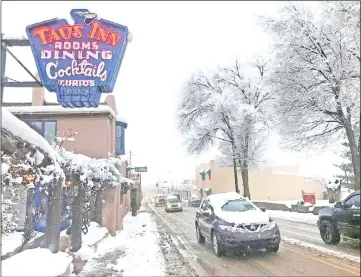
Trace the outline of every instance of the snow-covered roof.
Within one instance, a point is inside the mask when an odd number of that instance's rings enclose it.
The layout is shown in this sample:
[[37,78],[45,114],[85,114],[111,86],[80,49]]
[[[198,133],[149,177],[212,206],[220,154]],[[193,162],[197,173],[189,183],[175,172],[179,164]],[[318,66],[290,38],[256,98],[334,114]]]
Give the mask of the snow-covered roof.
[[108,113],[115,117],[115,113],[114,112],[110,107],[106,106],[100,106],[97,108],[65,108],[59,105],[60,106],[19,106],[9,107],[7,108],[11,113],[16,114],[54,114],[52,113],[61,114],[78,114],[99,113]]
[[116,121],[117,121],[128,124],[127,120],[122,116],[121,115],[117,115],[116,117]]
[[13,135],[18,137],[31,144],[39,148],[49,155],[49,157],[55,161],[56,159],[56,154],[54,150],[46,140],[34,130],[25,123],[14,116],[9,110],[9,108],[2,107],[2,124],[1,128],[6,130],[13,134]]

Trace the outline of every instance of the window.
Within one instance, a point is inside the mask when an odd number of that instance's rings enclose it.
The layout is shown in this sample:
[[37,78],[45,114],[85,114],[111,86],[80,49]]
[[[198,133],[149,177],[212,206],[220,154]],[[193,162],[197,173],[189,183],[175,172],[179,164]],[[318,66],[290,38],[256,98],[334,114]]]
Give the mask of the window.
[[350,207],[354,206],[358,208],[360,208],[360,195],[358,194],[359,195],[355,195],[350,198],[346,201],[346,205],[349,205]]
[[125,129],[123,124],[119,122],[116,122],[115,133],[115,151],[117,155],[123,155],[125,154],[124,139],[124,133]]
[[39,133],[42,136],[51,144],[55,141],[56,141],[57,129],[57,123],[56,121],[46,120],[28,120],[24,122],[29,125],[32,129]]
[[222,208],[223,211],[232,212],[243,212],[251,210],[256,210],[254,206],[246,200],[244,199],[235,199],[237,200],[233,200],[226,202]]

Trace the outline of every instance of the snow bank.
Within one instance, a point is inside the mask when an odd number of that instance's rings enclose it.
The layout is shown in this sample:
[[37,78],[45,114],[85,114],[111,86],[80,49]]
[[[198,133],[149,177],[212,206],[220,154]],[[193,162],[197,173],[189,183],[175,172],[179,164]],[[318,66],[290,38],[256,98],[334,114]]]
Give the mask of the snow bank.
[[2,261],[2,276],[59,276],[65,273],[69,266],[72,262],[73,258],[69,255],[67,253],[61,252],[54,254],[48,249],[44,248],[38,248],[26,250],[6,260]]
[[[7,235],[2,235],[2,239],[1,237],[2,243],[1,248],[2,252],[1,255],[5,255],[8,253],[12,252],[22,244],[23,236],[23,232],[14,232]],[[30,242],[39,237],[45,234],[41,233],[36,233],[36,235],[30,241]]]
[[38,147],[48,154],[50,158],[54,161],[56,160],[55,152],[48,142],[40,135],[34,130],[30,128],[27,124],[22,121],[18,119],[6,108],[2,107],[2,124],[1,128],[8,130],[12,134],[37,147]]
[[82,238],[82,245],[91,246],[92,246],[98,242],[102,239],[108,234],[108,232],[107,228],[99,226],[99,224],[95,222],[90,222],[90,226],[87,228],[89,228],[88,233],[84,235],[83,233]]
[[276,218],[297,222],[304,223],[312,225],[317,225],[317,222],[318,216],[311,213],[301,213],[285,211],[273,210],[267,210],[267,212],[271,218]]
[[[95,222],[90,222],[90,226],[88,228],[88,233],[86,234],[82,234],[82,245],[80,249],[74,254],[79,257],[84,261],[89,261],[93,258],[95,251],[95,244],[96,244],[104,238],[108,233],[108,232],[107,228],[99,226],[99,224]],[[67,236],[65,232],[64,231],[60,234]]]
[[326,254],[338,257],[339,258],[348,260],[354,262],[360,263],[360,256],[356,256],[343,253],[333,250],[324,248],[324,247],[314,245],[314,244],[307,243],[294,239],[282,237],[282,241],[286,243],[286,244],[297,245],[301,247],[312,249],[312,250]]
[[108,263],[107,269],[117,272],[123,276],[165,276],[165,262],[158,242],[159,236],[155,222],[153,222],[149,213],[142,212],[135,217],[126,214],[123,223],[124,229],[114,237],[110,236],[100,243],[97,248],[95,255],[96,258],[89,262],[84,266],[83,271],[89,275],[94,275],[90,273],[97,272],[97,268],[106,266],[103,263],[97,263],[97,259],[101,260],[101,256],[115,255],[120,252],[122,253],[115,263]]

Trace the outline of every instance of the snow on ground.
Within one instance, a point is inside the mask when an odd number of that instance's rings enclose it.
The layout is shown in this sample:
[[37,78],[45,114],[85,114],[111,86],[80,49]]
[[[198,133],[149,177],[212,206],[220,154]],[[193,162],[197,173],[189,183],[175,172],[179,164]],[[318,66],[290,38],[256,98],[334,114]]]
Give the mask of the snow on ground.
[[[90,222],[90,226],[88,228],[88,233],[86,234],[82,234],[82,244],[81,248],[74,254],[79,257],[84,261],[90,261],[93,257],[95,253],[95,244],[96,244],[100,241],[107,235],[108,235],[108,230],[104,227],[100,227],[98,223],[94,222]],[[63,231],[61,235],[66,235],[65,232],[67,231]]]
[[49,249],[43,248],[37,248],[35,249],[29,249],[22,252],[6,260],[2,261],[2,276],[59,276],[65,273],[67,269],[72,262],[73,258],[68,254],[63,252],[59,252],[54,255]]
[[124,219],[123,224],[123,230],[114,237],[109,236],[98,245],[94,258],[84,266],[83,270],[80,272],[80,276],[104,276],[107,274],[129,276],[165,276],[165,262],[159,244],[159,235],[157,229],[156,224],[152,219],[149,213],[143,212],[134,217],[127,215]]
[[[7,235],[2,235],[1,242],[2,243],[1,248],[2,252],[1,254],[2,256],[8,254],[6,253],[12,252],[22,244],[23,236],[23,232],[14,232]],[[36,233],[34,237],[34,238],[31,239],[30,242],[39,237],[45,234],[43,233]]]
[[[251,201],[257,202],[274,203],[280,204],[284,204],[289,208],[291,208],[291,205],[295,205],[301,200],[286,200],[280,201],[262,200],[253,200]],[[331,206],[335,204],[329,204],[329,200],[316,200],[316,205],[313,206]]]
[[296,245],[302,247],[310,249],[319,252],[330,255],[335,256],[339,258],[348,260],[354,262],[360,263],[360,256],[356,256],[342,253],[331,249],[327,249],[323,247],[314,245],[314,244],[307,243],[294,239],[282,237],[282,241],[288,244]]
[[313,225],[317,225],[317,222],[318,216],[311,213],[302,213],[285,211],[273,210],[267,210],[267,212],[271,218],[277,218],[291,221],[304,223]]

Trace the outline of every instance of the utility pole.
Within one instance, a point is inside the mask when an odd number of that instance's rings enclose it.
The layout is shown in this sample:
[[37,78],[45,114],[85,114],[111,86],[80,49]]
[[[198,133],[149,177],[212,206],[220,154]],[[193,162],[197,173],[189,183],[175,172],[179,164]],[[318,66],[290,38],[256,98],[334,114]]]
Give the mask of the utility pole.
[[[3,104],[4,87],[5,77],[5,73],[6,55],[6,50],[1,44],[1,107]],[[3,34],[1,34],[1,39],[3,38]]]
[[129,166],[131,166],[131,164],[132,152],[130,149],[129,160]]

